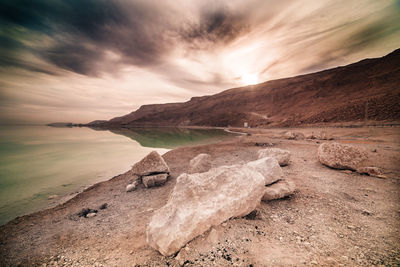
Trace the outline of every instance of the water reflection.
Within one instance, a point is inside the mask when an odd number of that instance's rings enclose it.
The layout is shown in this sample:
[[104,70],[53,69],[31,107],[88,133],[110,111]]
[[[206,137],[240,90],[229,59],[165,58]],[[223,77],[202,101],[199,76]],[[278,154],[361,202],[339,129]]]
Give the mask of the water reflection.
[[235,135],[219,129],[199,129],[177,128],[157,128],[134,128],[126,129],[110,130],[111,132],[128,137],[137,142],[142,146],[147,147],[167,148],[170,149],[185,146],[212,143],[230,138]]
[[53,201],[47,198],[52,195],[63,196],[81,189],[89,185],[112,177],[128,170],[136,162],[153,150],[157,150],[161,155],[170,149],[182,146],[201,144],[219,141],[233,136],[221,130],[169,128],[142,128],[111,130],[80,128],[37,126],[0,126],[0,225],[18,216],[45,208]]

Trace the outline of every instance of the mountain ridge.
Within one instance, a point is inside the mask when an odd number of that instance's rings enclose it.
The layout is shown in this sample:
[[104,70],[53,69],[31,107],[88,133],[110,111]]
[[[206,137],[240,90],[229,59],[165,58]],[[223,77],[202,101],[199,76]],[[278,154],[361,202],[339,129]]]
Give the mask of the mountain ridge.
[[267,81],[259,84],[228,89],[213,95],[200,96],[192,97],[189,101],[177,103],[156,104],[144,105],[138,109],[126,115],[114,118],[101,124],[104,127],[116,128],[120,127],[167,126],[193,126],[242,127],[246,121],[251,127],[287,127],[323,123],[336,123],[368,121],[400,121],[400,85],[400,48],[383,57],[364,59],[358,62],[321,71],[315,73],[303,74],[298,76]]

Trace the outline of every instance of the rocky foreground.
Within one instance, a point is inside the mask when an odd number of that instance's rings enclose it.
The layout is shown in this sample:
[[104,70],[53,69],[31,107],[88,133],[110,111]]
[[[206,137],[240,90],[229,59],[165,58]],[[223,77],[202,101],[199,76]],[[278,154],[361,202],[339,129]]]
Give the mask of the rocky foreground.
[[134,166],[131,171],[89,188],[66,203],[51,209],[18,218],[0,228],[0,265],[103,266],[210,266],[300,266],[304,265],[327,266],[364,266],[373,265],[396,266],[400,263],[400,242],[399,161],[400,145],[398,128],[375,128],[341,129],[330,128],[323,131],[313,129],[281,130],[249,130],[253,136],[242,136],[223,143],[172,150],[161,157],[154,152]]

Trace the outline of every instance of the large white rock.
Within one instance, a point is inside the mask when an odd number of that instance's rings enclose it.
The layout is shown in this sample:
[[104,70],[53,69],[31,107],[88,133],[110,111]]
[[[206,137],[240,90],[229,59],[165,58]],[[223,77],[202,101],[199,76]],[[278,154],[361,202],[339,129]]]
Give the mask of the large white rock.
[[354,171],[362,167],[364,167],[368,159],[367,153],[361,148],[351,145],[341,144],[333,142],[331,143],[324,143],[319,146],[318,151],[318,158],[321,163],[332,168],[341,169],[348,169]]
[[272,200],[279,199],[292,195],[295,191],[295,185],[293,181],[289,180],[282,180],[275,183],[273,184],[265,187],[264,197],[263,195],[262,201],[268,201]]
[[258,159],[258,160],[247,163],[247,167],[248,166],[259,172],[263,175],[265,183],[265,185],[268,185],[280,180],[284,178],[284,174],[278,162],[275,158],[269,157],[263,157],[265,158]]
[[223,166],[218,168],[214,168],[207,172],[194,174],[182,174],[177,179],[176,185],[166,205],[155,212],[147,228],[147,243],[162,254],[166,256],[172,255],[178,251],[188,242],[197,236],[203,233],[213,226],[218,225],[232,217],[244,216],[253,211],[260,202],[264,193],[265,185],[265,180],[263,176],[253,168],[245,165],[236,165],[232,166]]
[[133,166],[130,172],[131,174],[139,176],[145,176],[155,174],[164,173],[168,173],[170,172],[169,168],[164,160],[156,151],[153,151],[150,153],[144,158]]
[[198,155],[190,161],[188,173],[200,173],[205,172],[211,169],[211,156],[208,154],[203,153]]
[[276,158],[280,166],[285,166],[289,164],[290,157],[291,155],[290,151],[277,148],[265,148],[267,149],[262,149],[258,151],[258,158],[271,157]]

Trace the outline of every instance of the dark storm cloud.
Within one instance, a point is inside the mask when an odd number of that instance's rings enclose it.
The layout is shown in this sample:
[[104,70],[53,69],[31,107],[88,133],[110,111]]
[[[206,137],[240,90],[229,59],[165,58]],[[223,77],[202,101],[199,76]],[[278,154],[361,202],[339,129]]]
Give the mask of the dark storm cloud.
[[80,74],[89,75],[95,76],[97,73],[96,62],[101,60],[103,56],[102,52],[95,48],[88,48],[83,45],[79,45],[63,43],[64,44],[58,44],[54,47],[44,51],[40,51],[39,54],[45,59],[57,66],[63,69],[69,70]]
[[393,10],[386,16],[365,26],[360,29],[353,35],[349,39],[345,48],[347,49],[347,53],[351,53],[355,50],[359,50],[375,44],[380,41],[391,36],[400,35],[400,8],[396,8],[398,9]]
[[[319,42],[315,42],[312,46],[315,46],[316,50],[320,50],[320,52],[316,53],[317,58],[307,66],[306,66],[299,71],[302,73],[308,73],[330,68],[336,65],[340,62],[340,58],[344,58],[358,52],[363,51],[375,46],[383,43],[393,37],[400,36],[400,7],[391,6],[377,13],[375,18],[365,18],[353,21],[350,21],[326,30],[322,32],[316,32],[311,35],[303,39],[306,40],[314,36],[318,37],[318,41],[323,41],[326,33],[338,36],[338,44],[328,46],[324,48],[319,48]],[[354,31],[350,34],[344,34],[342,32],[350,28],[354,28]]]
[[34,1],[20,0],[7,0],[2,3],[0,8],[1,26],[3,30],[20,27],[25,28],[24,35],[14,36],[14,40],[8,39],[7,47],[1,49],[20,49],[19,40],[35,34],[48,37],[52,40],[49,45],[30,47],[34,52],[56,66],[85,75],[92,75],[97,73],[95,67],[99,67],[98,62],[104,59],[104,51],[111,51],[123,57],[126,62],[137,65],[150,65],[158,61],[165,51],[163,40],[162,27],[156,27],[158,20],[156,14],[152,14],[152,7],[143,3],[94,0],[38,0]]
[[3,0],[0,9],[0,22],[3,29],[23,28],[24,32],[13,36],[14,40],[8,39],[8,48],[21,49],[19,44],[22,39],[34,35],[51,38],[49,43],[29,47],[33,53],[58,67],[84,75],[96,75],[102,71],[102,66],[108,64],[105,52],[109,51],[120,57],[119,62],[139,66],[151,66],[165,61],[169,54],[177,43],[187,47],[204,48],[220,43],[228,43],[236,38],[245,31],[248,25],[244,16],[233,12],[225,6],[218,5],[212,9],[199,9],[198,19],[193,21],[179,16],[175,17],[168,3],[158,3],[146,1],[66,0]]
[[4,35],[0,35],[0,68],[13,68],[20,69],[32,72],[43,73],[51,75],[57,75],[56,72],[52,71],[47,68],[41,67],[34,64],[33,63],[19,58],[18,55],[20,53],[25,49],[29,49],[25,45],[16,39],[10,38]]
[[201,11],[198,21],[193,22],[180,32],[183,41],[190,43],[194,48],[221,43],[222,45],[230,42],[249,30],[250,26],[248,21],[244,14],[240,14],[234,13],[226,7],[219,6],[211,10],[209,9]]
[[57,76],[57,72],[52,71],[47,68],[36,66],[33,64],[29,62],[19,60],[14,58],[10,59],[11,58],[2,57],[0,60],[0,68],[16,68],[32,72],[40,73]]

